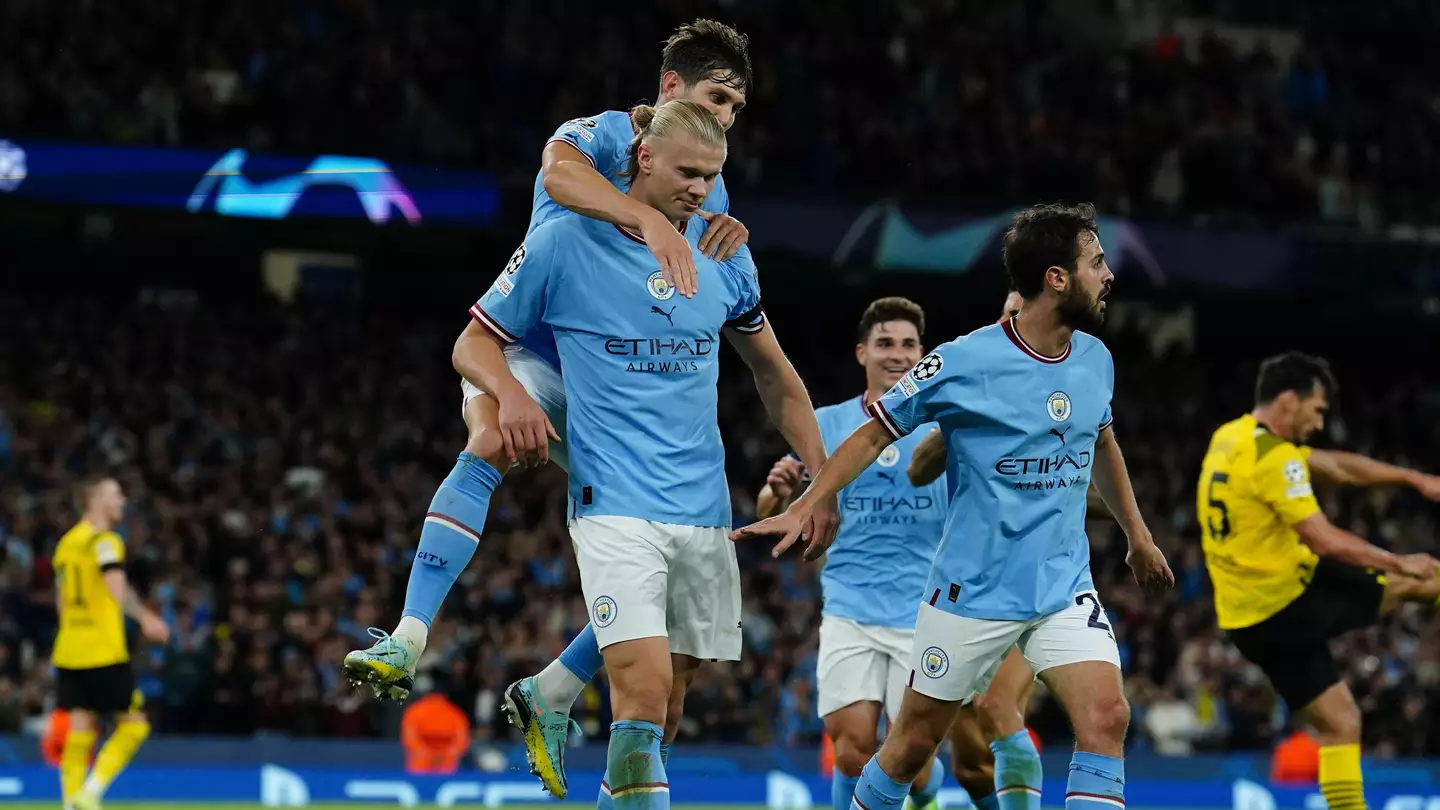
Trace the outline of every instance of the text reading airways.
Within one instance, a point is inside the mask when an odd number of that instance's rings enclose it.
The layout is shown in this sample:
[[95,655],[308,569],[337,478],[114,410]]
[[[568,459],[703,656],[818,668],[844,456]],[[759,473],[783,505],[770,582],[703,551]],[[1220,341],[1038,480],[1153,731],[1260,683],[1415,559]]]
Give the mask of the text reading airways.
[[[1081,451],[1075,454],[1063,453],[1052,457],[1036,458],[1003,458],[996,462],[995,469],[998,474],[1009,477],[1020,476],[1055,476],[1044,480],[1017,481],[1014,486],[1015,491],[1044,491],[1074,487],[1087,488],[1089,482],[1087,476],[1078,474],[1091,465],[1092,457],[1090,451]],[[1072,474],[1066,475],[1067,470]]]
[[627,363],[627,372],[654,373],[691,373],[700,371],[700,364],[696,358],[705,358],[713,353],[715,341],[709,338],[686,339],[656,338],[611,338],[606,340],[605,347],[607,353],[615,356],[637,358],[667,358],[663,359],[634,359]]

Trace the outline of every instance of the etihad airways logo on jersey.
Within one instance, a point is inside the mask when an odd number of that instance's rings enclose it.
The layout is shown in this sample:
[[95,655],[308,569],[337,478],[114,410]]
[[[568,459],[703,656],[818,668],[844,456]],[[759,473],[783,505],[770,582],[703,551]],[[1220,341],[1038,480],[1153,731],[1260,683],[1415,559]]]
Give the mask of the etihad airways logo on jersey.
[[934,509],[935,499],[931,495],[917,494],[918,495],[895,497],[855,496],[844,497],[841,504],[841,509],[854,513],[868,513],[857,518],[855,522],[864,525],[914,525],[919,523],[917,513]]
[[1088,476],[1082,473],[1091,466],[1092,456],[1088,450],[1075,453],[1062,453],[1047,457],[1025,458],[1002,458],[996,462],[995,469],[998,474],[1008,477],[1031,477],[1027,480],[1015,482],[1014,489],[1029,491],[1049,490],[1088,485]]
[[627,371],[643,373],[685,373],[699,371],[701,362],[715,352],[715,341],[710,338],[610,338],[605,341],[605,351],[612,356],[631,358],[627,363]]

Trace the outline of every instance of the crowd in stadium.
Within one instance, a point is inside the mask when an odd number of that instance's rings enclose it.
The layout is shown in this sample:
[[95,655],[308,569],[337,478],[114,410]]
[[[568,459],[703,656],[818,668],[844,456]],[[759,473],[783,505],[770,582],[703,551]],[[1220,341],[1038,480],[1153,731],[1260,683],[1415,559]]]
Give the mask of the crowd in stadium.
[[751,37],[757,83],[733,132],[726,176],[731,188],[775,194],[898,193],[980,204],[1058,197],[1089,199],[1113,214],[1194,214],[1246,220],[1420,221],[1436,209],[1438,121],[1432,110],[1438,78],[1423,32],[1433,29],[1431,4],[1177,3],[1175,13],[1217,11],[1284,32],[1303,22],[1297,48],[1241,44],[1210,32],[1183,38],[1162,23],[1155,35],[1127,37],[1121,20],[1073,20],[1060,4],[1011,4],[999,13],[984,3],[849,3],[842,15],[829,3],[645,3],[614,6],[419,3],[219,2],[201,9],[157,0],[120,7],[80,0],[20,0],[0,9],[0,131],[9,135],[295,152],[336,152],[483,166],[519,188],[531,181],[541,145],[559,122],[655,97],[658,48],[676,21],[707,13],[721,15]]
[[[343,653],[369,642],[365,627],[395,622],[424,506],[463,441],[458,381],[444,360],[458,324],[419,323],[398,316],[357,319],[333,308],[205,307],[76,299],[61,306],[11,297],[0,302],[0,341],[29,347],[27,363],[7,366],[0,380],[0,544],[0,731],[35,725],[52,701],[47,654],[55,619],[48,549],[75,520],[70,487],[81,469],[114,468],[132,503],[123,531],[130,548],[129,575],[175,630],[169,646],[137,648],[139,678],[157,731],[365,736],[381,731],[381,705],[339,677]],[[1102,520],[1090,524],[1096,580],[1117,631],[1135,713],[1133,741],[1166,753],[1266,747],[1287,729],[1272,692],[1216,632],[1194,523],[1193,480],[1209,431],[1247,401],[1250,380],[1206,357],[1158,353],[1131,323],[1105,335],[1117,359],[1116,416],[1141,505],[1177,576],[1177,588],[1162,598],[1142,597],[1123,562],[1124,535]],[[505,684],[552,659],[587,618],[563,520],[563,476],[554,466],[518,477],[497,490],[483,548],[442,611],[421,666],[420,688],[440,690],[474,715],[478,740],[509,736],[496,702]],[[707,667],[689,698],[681,739],[815,744],[821,729],[813,709],[819,569],[792,556],[776,562],[756,546],[742,548],[745,654],[740,664]],[[1378,754],[1440,752],[1440,651],[1430,616],[1408,610],[1379,629],[1349,636],[1343,652]],[[1367,394],[1345,399],[1338,431],[1346,444],[1382,458],[1406,458],[1405,419],[1429,413],[1411,388],[1353,358],[1338,358],[1342,383]],[[750,520],[754,494],[783,445],[765,421],[749,380],[732,362],[722,386],[722,416],[738,523]],[[1409,494],[1327,492],[1321,501],[1338,524],[1402,550],[1435,534],[1434,513]],[[853,396],[862,381],[850,358],[851,325],[836,322],[815,326],[794,359],[820,404]],[[1068,722],[1042,693],[1029,719],[1039,734],[1057,745],[1068,740]],[[576,717],[589,734],[604,738],[608,711],[601,681],[577,706]],[[938,323],[932,329],[954,333],[974,325]]]

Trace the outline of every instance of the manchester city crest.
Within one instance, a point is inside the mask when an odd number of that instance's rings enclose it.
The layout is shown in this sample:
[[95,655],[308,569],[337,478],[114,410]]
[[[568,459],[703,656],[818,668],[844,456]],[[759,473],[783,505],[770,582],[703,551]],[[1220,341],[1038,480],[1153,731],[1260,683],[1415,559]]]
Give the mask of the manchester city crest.
[[1070,418],[1072,406],[1069,396],[1064,391],[1056,391],[1047,398],[1047,413],[1054,422],[1065,422]]
[[616,602],[610,596],[601,596],[595,600],[592,610],[593,620],[597,627],[608,627],[615,619],[617,612]]
[[948,672],[949,664],[948,656],[940,647],[932,646],[924,650],[921,663],[924,674],[933,679],[941,678]]
[[675,293],[675,288],[665,279],[662,271],[656,271],[649,276],[647,283],[647,288],[652,297],[661,301],[667,300],[673,297]]

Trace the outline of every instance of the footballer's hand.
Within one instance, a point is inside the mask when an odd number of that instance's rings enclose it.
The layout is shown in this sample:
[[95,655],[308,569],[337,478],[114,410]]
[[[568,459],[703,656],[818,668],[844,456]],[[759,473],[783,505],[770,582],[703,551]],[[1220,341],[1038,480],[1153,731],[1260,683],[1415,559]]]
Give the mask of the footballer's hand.
[[153,613],[147,613],[141,617],[140,628],[143,636],[150,641],[161,644],[168,642],[170,635],[169,628],[161,618]]
[[735,255],[743,245],[748,242],[749,232],[742,222],[727,214],[709,212],[700,210],[696,213],[708,223],[708,228],[699,241],[698,248],[702,254],[721,262],[727,261]]
[[840,519],[837,496],[832,495],[819,503],[813,511],[809,525],[803,535],[809,537],[809,543],[804,553],[804,560],[813,561],[823,556],[833,542],[840,526]]
[[772,557],[777,558],[798,541],[806,539],[806,531],[813,525],[810,505],[797,502],[784,512],[767,519],[745,526],[731,532],[730,537],[731,541],[738,541],[753,537],[779,536],[781,538],[772,549]]
[[523,388],[516,385],[514,389],[498,397],[498,426],[504,448],[511,464],[519,464],[525,467],[538,467],[548,462],[548,441],[561,442],[554,426],[541,408]]
[[792,497],[802,480],[804,471],[804,465],[795,458],[787,456],[778,460],[772,467],[767,477],[766,483],[774,495],[783,501]]
[[656,211],[653,216],[647,216],[641,224],[641,234],[650,250],[657,260],[664,279],[684,297],[693,297],[697,290],[697,272],[690,243],[663,214]]
[[1424,553],[1417,553],[1399,556],[1399,570],[1401,574],[1418,579],[1428,580],[1440,573],[1440,561],[1431,555]]
[[1425,474],[1420,474],[1414,484],[1414,489],[1427,499],[1433,501],[1440,501],[1440,476]]
[[1164,556],[1147,533],[1145,537],[1132,539],[1126,558],[1126,563],[1131,569],[1138,584],[1147,591],[1156,592],[1175,586],[1174,576]]

